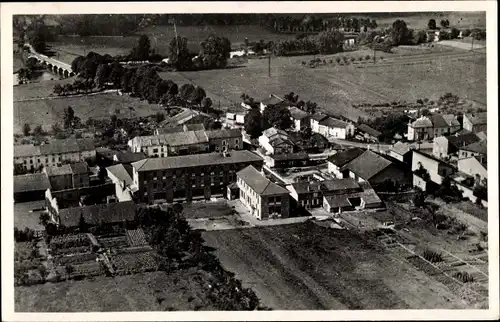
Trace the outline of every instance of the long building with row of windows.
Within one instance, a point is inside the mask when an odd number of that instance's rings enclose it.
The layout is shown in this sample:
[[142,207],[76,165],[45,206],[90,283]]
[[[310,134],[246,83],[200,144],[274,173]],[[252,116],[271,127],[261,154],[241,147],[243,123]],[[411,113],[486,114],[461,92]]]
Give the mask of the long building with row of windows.
[[213,195],[222,195],[228,186],[236,181],[236,173],[250,165],[262,170],[263,159],[254,153],[246,150],[239,150],[228,152],[166,157],[162,158],[150,158],[132,163],[132,178],[137,201],[151,203],[159,201],[173,202],[183,200],[189,201],[198,197],[209,199]]

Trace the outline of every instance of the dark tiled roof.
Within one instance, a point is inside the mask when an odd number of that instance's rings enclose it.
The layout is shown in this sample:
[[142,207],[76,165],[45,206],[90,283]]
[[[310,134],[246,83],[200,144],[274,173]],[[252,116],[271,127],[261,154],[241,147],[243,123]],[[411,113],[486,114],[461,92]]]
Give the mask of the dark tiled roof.
[[147,158],[147,156],[142,152],[141,152],[122,151],[117,153],[116,156],[118,160],[118,162],[123,163],[130,163],[142,160]]
[[283,137],[273,137],[269,142],[270,145],[274,147],[275,146],[282,145],[280,144],[294,145],[294,144],[291,140],[282,138]]
[[392,162],[381,156],[372,151],[368,150],[347,164],[345,168],[351,171],[357,175],[364,180],[368,180],[388,167],[392,164]]
[[466,119],[469,119],[473,125],[478,125],[487,124],[487,112],[480,112],[482,113],[470,114],[466,114],[463,116],[468,118]]
[[359,189],[360,187],[358,183],[354,180],[350,178],[345,178],[341,179],[336,179],[328,180],[317,182],[306,182],[308,181],[292,183],[292,185],[297,193],[300,194],[310,192],[331,192],[345,190]]
[[316,141],[318,143],[327,143],[329,142],[327,138],[324,136],[318,133],[313,133],[311,137],[311,140]]
[[41,145],[40,148],[41,155],[59,154],[88,151],[95,150],[95,146],[92,140],[86,139],[74,139],[70,139],[62,140],[54,140],[50,142],[52,143]]
[[326,126],[330,128],[346,128],[348,125],[348,123],[341,121],[331,117],[327,117],[329,118],[324,119],[319,122],[320,125]]
[[19,175],[14,176],[14,193],[34,191],[44,191],[50,188],[50,183],[45,173],[36,173],[32,174]]
[[113,175],[119,180],[123,182],[127,185],[131,185],[133,183],[132,172],[132,166],[128,165],[118,164],[106,168],[107,171]]
[[88,166],[86,162],[80,162],[78,163],[74,163],[70,164],[70,169],[71,167],[72,174],[82,174],[89,173],[90,171]]
[[253,190],[258,194],[262,196],[263,195],[290,194],[288,190],[274,183],[268,179],[264,176],[252,166],[249,166],[244,169],[238,172],[237,175],[240,178]]
[[309,155],[305,152],[298,152],[296,153],[280,154],[276,154],[272,155],[272,158],[277,161],[288,160],[307,160],[309,159]]
[[328,161],[339,167],[341,167],[348,163],[363,153],[366,150],[364,150],[360,148],[354,148],[339,152],[332,156],[328,158]]
[[308,117],[309,115],[308,113],[294,106],[293,106],[289,108],[289,109],[291,116],[293,119],[300,120]]
[[430,115],[430,118],[434,128],[442,128],[449,127],[449,126],[448,122],[444,119],[442,115],[438,113],[437,113]]
[[400,155],[404,155],[410,151],[412,147],[409,143],[400,142],[400,141],[394,144],[392,148],[391,146],[391,151],[392,151]]
[[327,202],[332,208],[343,207],[351,206],[351,204],[345,195],[333,195],[331,196],[326,196],[324,197]]
[[319,122],[325,119],[330,116],[323,113],[316,113],[312,115],[312,119],[314,119],[314,120]]
[[382,133],[378,131],[365,124],[362,124],[358,126],[358,130],[359,130],[370,135],[375,137],[379,137],[381,134]]
[[459,135],[451,135],[446,137],[449,143],[450,144],[458,148],[460,148],[476,142],[480,141],[479,137],[474,133],[471,132]]
[[237,129],[220,129],[218,130],[214,130],[206,131],[206,136],[207,134],[208,139],[216,139],[231,138],[235,138],[242,137],[242,135],[241,130]]
[[22,157],[37,156],[41,154],[39,146],[35,146],[32,144],[25,144],[23,145],[14,145],[14,157]]
[[120,202],[79,207],[60,209],[59,216],[61,225],[68,227],[75,227],[79,225],[81,216],[83,216],[84,220],[87,224],[96,225],[103,223],[117,223],[125,221],[131,221],[135,219],[135,213],[136,207],[133,201],[128,201],[124,202]]
[[462,150],[474,152],[483,154],[487,154],[487,140],[482,140],[468,145],[465,147],[459,148]]
[[64,164],[60,166],[48,166],[45,168],[48,176],[53,176],[66,175],[70,175],[72,174],[72,170],[69,164]]
[[158,135],[166,134],[179,132],[183,132],[184,130],[183,126],[174,126],[172,127],[161,127],[156,129]]
[[189,131],[198,131],[205,130],[205,126],[201,123],[195,123],[193,124],[186,124],[184,125],[186,130]]
[[193,167],[213,165],[216,164],[231,164],[258,161],[264,161],[261,157],[247,150],[238,150],[229,152],[225,158],[222,153],[209,153],[193,155],[176,156],[160,158],[151,158],[132,163],[132,166],[138,171],[149,171],[167,169],[173,169]]

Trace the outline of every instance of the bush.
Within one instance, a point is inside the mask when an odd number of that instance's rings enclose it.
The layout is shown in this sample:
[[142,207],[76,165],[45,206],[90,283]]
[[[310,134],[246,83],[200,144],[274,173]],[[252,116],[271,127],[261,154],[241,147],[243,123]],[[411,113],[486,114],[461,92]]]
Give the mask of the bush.
[[442,255],[439,253],[435,251],[429,249],[425,249],[423,253],[422,252],[422,257],[428,261],[432,263],[442,262],[443,260]]
[[353,62],[355,61],[355,57],[351,57],[350,59],[352,63]]
[[363,57],[360,56],[358,59],[359,61],[363,61]]
[[370,58],[370,55],[366,55],[365,58],[365,60],[370,60],[371,56]]
[[454,274],[454,277],[464,283],[470,283],[474,282],[474,279],[472,275],[467,272],[462,272],[462,271]]
[[339,57],[337,57],[336,60],[337,63],[340,63],[342,59]]

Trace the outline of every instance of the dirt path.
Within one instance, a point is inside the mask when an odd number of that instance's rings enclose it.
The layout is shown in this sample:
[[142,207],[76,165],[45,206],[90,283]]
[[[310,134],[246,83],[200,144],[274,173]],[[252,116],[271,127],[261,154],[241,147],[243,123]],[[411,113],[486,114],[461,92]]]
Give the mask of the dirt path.
[[15,99],[14,102],[34,101],[43,100],[63,99],[76,97],[91,96],[102,94],[116,93],[119,91],[116,89],[109,89],[111,90],[106,90],[97,92],[93,92],[85,94],[79,94],[63,96],[55,96],[39,97],[35,97],[23,99]]

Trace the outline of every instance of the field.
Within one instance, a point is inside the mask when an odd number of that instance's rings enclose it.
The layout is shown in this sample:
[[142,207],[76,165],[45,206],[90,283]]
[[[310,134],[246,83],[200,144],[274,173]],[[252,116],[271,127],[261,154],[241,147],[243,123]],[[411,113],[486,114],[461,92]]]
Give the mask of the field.
[[54,80],[47,80],[14,86],[14,93],[13,91],[14,102],[17,101],[38,98],[44,98],[52,96],[56,96],[53,93],[53,89],[56,84],[63,85],[72,83],[75,79],[74,77],[61,80],[54,75]]
[[37,201],[21,203],[14,203],[14,226],[19,229],[29,228],[35,230],[42,230],[45,228],[39,224],[39,217],[42,211],[29,212],[34,209],[40,209],[45,205],[45,201]]
[[133,276],[103,277],[97,277],[80,281],[68,281],[56,283],[49,283],[26,287],[15,287],[15,312],[98,312],[121,311],[154,311],[177,310],[213,310],[205,296],[203,290],[196,282],[197,276],[203,277],[202,273],[191,270],[185,270],[172,273],[168,275],[163,272],[137,274]]
[[[114,113],[119,117],[142,117],[151,115],[162,110],[158,105],[149,104],[136,98],[132,98],[128,96],[120,96],[116,94],[98,94],[88,96],[53,98],[55,99],[32,100],[14,102],[14,133],[21,133],[23,124],[28,123],[33,128],[37,125],[41,124],[44,130],[49,131],[54,123],[63,124],[64,109],[70,106],[75,110],[75,116],[80,118],[84,123],[87,118],[101,119],[110,118]],[[130,111],[129,107],[133,107],[134,111]]]
[[[382,103],[397,100],[414,101],[419,98],[437,99],[447,92],[452,92],[463,98],[468,98],[484,104],[486,97],[486,57],[482,54],[470,54],[450,48],[433,48],[420,51],[404,48],[393,54],[382,53],[384,60],[378,62],[375,66],[366,64],[366,68],[357,68],[353,65],[343,66],[334,63],[314,69],[301,66],[301,61],[310,61],[311,56],[285,58],[281,57],[273,58],[271,64],[271,77],[268,76],[268,60],[250,60],[245,67],[222,70],[216,70],[193,72],[168,72],[160,73],[161,77],[183,84],[189,81],[204,88],[217,106],[219,100],[222,107],[239,102],[241,93],[245,93],[260,101],[272,93],[279,95],[292,91],[299,94],[299,99],[316,101],[323,110],[342,114],[355,120],[360,116],[368,116],[363,111],[353,108],[351,104],[368,103]],[[353,52],[319,57],[322,59],[335,61],[336,57],[349,56],[358,57],[361,53]]]
[[336,230],[320,227],[312,223],[226,231],[216,231],[204,232],[203,236],[209,246],[214,247],[219,258],[225,268],[236,273],[236,277],[242,280],[244,285],[252,287],[264,305],[276,309],[398,309],[465,308],[466,304],[446,286],[413,266],[406,259],[387,253],[371,237],[344,230]]
[[396,13],[391,17],[376,18],[370,17],[370,19],[376,19],[379,28],[386,28],[393,25],[391,24],[397,19],[403,19],[407,24],[409,28],[418,29],[427,29],[427,26],[429,19],[435,19],[439,27],[439,22],[444,19],[448,19],[450,23],[450,27],[455,27],[460,29],[486,28],[486,17],[484,12],[442,12],[436,13],[427,12],[423,13],[413,13],[408,16],[397,17]]

